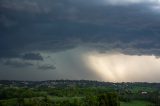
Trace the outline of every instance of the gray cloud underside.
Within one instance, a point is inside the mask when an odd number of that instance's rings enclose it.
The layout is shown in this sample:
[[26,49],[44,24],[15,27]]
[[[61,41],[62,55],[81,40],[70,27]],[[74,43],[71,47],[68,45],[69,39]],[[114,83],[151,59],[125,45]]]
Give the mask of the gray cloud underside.
[[34,60],[43,61],[43,58],[40,53],[27,53],[23,55],[22,58],[22,59],[27,60]]
[[33,64],[29,62],[25,62],[14,60],[8,60],[4,62],[4,65],[9,66],[16,68],[18,68],[22,67],[22,68],[26,67],[33,66]]
[[[28,51],[50,51],[55,52],[62,51],[74,48],[80,45],[90,47],[96,50],[103,51],[110,50],[114,49],[123,53],[141,55],[145,54],[149,55],[153,54],[159,56],[160,52],[160,42],[159,44],[160,36],[160,14],[154,11],[150,8],[155,4],[150,2],[150,0],[146,2],[138,2],[142,0],[140,0],[135,3],[131,3],[131,5],[112,5],[114,3],[107,2],[104,0],[99,1],[95,0],[58,0],[36,0],[32,1],[24,0],[20,1],[16,0],[1,0],[0,3],[0,58],[7,58],[18,57],[25,53],[28,53]],[[129,3],[125,0],[120,3]],[[113,1],[118,4],[118,0]]]
[[56,66],[52,65],[50,65],[46,64],[48,65],[43,65],[38,67],[38,69],[43,70],[55,70],[56,68]]

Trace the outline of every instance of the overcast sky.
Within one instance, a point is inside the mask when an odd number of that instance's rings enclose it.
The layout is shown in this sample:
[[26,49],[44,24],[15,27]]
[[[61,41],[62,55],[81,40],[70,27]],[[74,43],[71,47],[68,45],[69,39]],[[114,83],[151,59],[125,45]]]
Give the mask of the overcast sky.
[[113,82],[122,81],[137,81],[160,82],[160,27],[160,0],[0,0],[0,80],[43,80],[66,79],[71,79],[78,80],[80,79],[106,81],[115,81]]

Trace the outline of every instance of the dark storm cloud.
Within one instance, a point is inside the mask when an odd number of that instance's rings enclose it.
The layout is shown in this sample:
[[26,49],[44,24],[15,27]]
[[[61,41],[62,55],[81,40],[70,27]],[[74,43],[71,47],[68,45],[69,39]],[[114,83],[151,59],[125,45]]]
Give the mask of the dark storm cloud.
[[37,60],[42,61],[43,59],[43,58],[40,53],[27,53],[23,55],[22,58],[22,59],[27,60]]
[[38,69],[46,71],[44,70],[55,70],[56,68],[56,66],[52,65],[50,65],[46,64],[48,65],[43,65],[38,67]]
[[[135,2],[139,4],[125,5],[117,5],[119,1],[114,0],[114,4],[109,0],[111,2],[106,2],[107,0],[103,0],[99,1],[95,0],[36,0],[32,1],[24,0],[1,0],[0,3],[0,58],[5,58],[18,57],[22,54],[29,51],[44,51],[44,50],[56,52],[58,51],[62,51],[74,48],[80,45],[86,46],[90,46],[97,50],[101,51],[105,50],[116,49],[127,54],[149,54],[160,55],[160,46],[159,42],[160,38],[160,14],[157,12],[152,10],[154,3],[149,4],[150,0],[148,0],[145,4],[144,0],[141,4],[138,0]],[[32,59],[35,58],[35,54],[34,56],[24,56],[24,58]],[[130,3],[128,0],[123,0],[121,4],[125,2]]]
[[4,62],[4,65],[11,66],[12,67],[19,68],[23,67],[24,69],[24,67],[33,66],[33,64],[28,62],[19,61],[15,60],[8,60]]

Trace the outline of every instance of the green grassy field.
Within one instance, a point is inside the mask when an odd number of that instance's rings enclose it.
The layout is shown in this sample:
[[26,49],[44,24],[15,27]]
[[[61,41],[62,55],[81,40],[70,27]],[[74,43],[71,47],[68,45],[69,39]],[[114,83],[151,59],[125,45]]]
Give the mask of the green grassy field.
[[157,89],[150,87],[137,87],[139,86],[135,87],[129,90],[133,91],[131,92],[134,93],[138,93],[140,91],[152,92],[157,90]]
[[48,100],[49,99],[52,101],[63,101],[67,100],[71,101],[75,99],[79,99],[79,100],[83,98],[84,97],[58,97],[48,96]]
[[151,104],[151,103],[144,101],[133,101],[131,102],[121,102],[121,105],[119,106],[146,106],[150,104]]

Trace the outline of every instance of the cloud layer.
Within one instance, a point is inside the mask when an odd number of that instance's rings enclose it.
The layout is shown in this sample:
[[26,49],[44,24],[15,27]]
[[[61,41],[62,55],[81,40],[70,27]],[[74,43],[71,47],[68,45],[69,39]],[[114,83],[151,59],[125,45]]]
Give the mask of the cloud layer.
[[[102,48],[106,50],[109,49],[120,49],[125,52],[129,49],[133,49],[130,51],[137,51],[137,54],[152,54],[159,55],[159,32],[160,18],[159,13],[155,13],[150,9],[148,4],[142,3],[138,5],[133,4],[130,6],[121,6],[103,5],[104,1],[102,0],[103,4],[95,4],[96,1],[91,2],[87,1],[74,1],[70,0],[66,1],[49,0],[45,1],[42,0],[38,1],[27,1],[25,0],[21,1],[13,0],[15,1],[5,0],[0,1],[0,8],[1,12],[0,19],[0,35],[1,33],[0,48],[1,50],[0,57],[14,57],[23,54],[28,51],[38,51],[47,50],[55,52],[59,51],[63,51],[69,49],[74,48],[79,45],[95,45],[96,49]],[[141,2],[145,2],[140,0],[135,1],[123,0],[120,2],[116,0],[111,1],[120,4],[118,3]],[[149,0],[148,2],[157,2],[154,0]],[[106,2],[111,2],[110,0],[106,0]]]
[[[159,31],[160,23],[160,14],[158,10],[160,6],[159,0],[89,0],[36,0],[32,1],[24,0],[0,0],[0,64],[4,65],[0,70],[17,70],[9,68],[12,66],[19,67],[22,69],[27,70],[31,69],[32,70],[41,70],[43,69],[54,70],[57,75],[65,77],[71,76],[67,74],[74,73],[74,71],[68,71],[78,69],[75,74],[75,78],[80,75],[84,77],[78,78],[87,78],[93,79],[98,77],[88,71],[86,72],[81,70],[88,70],[83,63],[78,61],[80,58],[74,58],[71,60],[69,59],[79,54],[75,51],[79,51],[81,54],[85,54],[86,50],[83,50],[87,49],[90,51],[97,51],[101,53],[112,52],[116,52],[127,55],[136,55],[140,56],[147,55],[154,55],[158,57],[160,56],[160,29]],[[65,57],[67,52],[72,50],[71,54],[74,54],[70,58]],[[65,53],[57,59],[54,60],[54,55],[61,53]],[[76,63],[81,65],[74,65],[74,68],[67,68],[72,67],[71,63]],[[69,60],[64,62],[59,60],[65,60],[65,58]],[[79,50],[76,48],[84,48]],[[58,78],[55,75],[54,79]],[[59,69],[60,66],[64,66]],[[50,71],[45,73],[51,73]],[[40,71],[42,75],[43,72]],[[52,61],[51,56],[53,59]],[[7,80],[7,74],[6,77]]]

